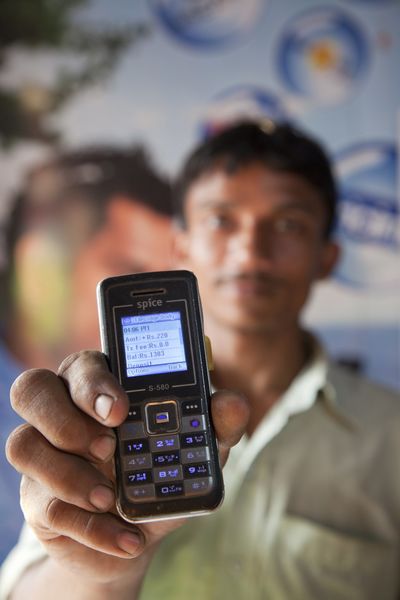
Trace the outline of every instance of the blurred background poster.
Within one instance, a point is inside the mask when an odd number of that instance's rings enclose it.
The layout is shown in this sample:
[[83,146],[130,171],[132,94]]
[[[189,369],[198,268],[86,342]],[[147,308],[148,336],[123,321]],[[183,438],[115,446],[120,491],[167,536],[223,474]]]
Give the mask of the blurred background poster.
[[366,373],[373,380],[400,389],[400,199],[398,150],[400,141],[400,3],[396,0],[344,0],[340,1],[282,0],[49,0],[2,0],[0,13],[0,220],[3,224],[11,207],[8,200],[28,168],[56,147],[66,149],[84,144],[145,142],[161,169],[173,175],[187,151],[203,136],[230,121],[247,115],[287,120],[302,127],[322,141],[333,158],[340,183],[340,215],[336,232],[343,246],[343,256],[334,278],[320,286],[305,314],[305,323],[319,332],[333,356]]

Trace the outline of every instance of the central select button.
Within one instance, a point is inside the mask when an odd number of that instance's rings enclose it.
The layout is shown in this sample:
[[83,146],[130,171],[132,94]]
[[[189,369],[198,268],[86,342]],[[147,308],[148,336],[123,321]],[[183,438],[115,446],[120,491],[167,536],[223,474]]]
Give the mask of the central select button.
[[178,431],[179,427],[177,405],[175,400],[165,400],[163,401],[158,401],[150,402],[145,406],[146,424],[146,428],[150,434],[159,434],[172,433]]

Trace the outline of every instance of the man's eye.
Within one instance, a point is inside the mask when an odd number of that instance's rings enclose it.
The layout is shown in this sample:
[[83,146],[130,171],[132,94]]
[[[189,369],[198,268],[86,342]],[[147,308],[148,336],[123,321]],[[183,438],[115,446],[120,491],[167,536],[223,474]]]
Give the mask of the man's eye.
[[219,214],[221,215],[213,214],[215,215],[210,215],[208,219],[208,224],[209,224],[211,228],[216,229],[227,228],[230,224],[230,220],[228,216],[227,215]]
[[294,233],[298,232],[302,232],[304,228],[304,224],[300,220],[292,218],[282,218],[275,221],[275,230],[279,233],[293,232]]

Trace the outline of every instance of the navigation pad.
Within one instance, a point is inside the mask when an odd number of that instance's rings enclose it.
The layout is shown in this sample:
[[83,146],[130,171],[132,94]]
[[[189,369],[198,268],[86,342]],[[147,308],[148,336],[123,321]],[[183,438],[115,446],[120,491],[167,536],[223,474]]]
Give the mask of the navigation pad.
[[179,428],[177,405],[175,400],[166,400],[168,401],[156,402],[151,402],[145,405],[146,427],[149,434],[159,434],[176,432]]

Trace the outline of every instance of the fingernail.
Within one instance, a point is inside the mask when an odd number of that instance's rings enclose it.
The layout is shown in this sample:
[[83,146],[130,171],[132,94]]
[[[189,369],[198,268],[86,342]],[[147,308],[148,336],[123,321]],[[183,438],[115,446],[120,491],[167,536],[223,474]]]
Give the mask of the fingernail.
[[115,439],[108,435],[101,435],[92,442],[90,446],[90,453],[97,459],[104,461],[109,458],[114,454],[115,448]]
[[109,396],[104,394],[100,394],[96,399],[94,405],[94,409],[96,413],[101,419],[106,420],[109,415],[111,411],[114,402],[113,398]]
[[90,494],[89,499],[92,505],[99,510],[104,511],[108,510],[114,503],[114,493],[112,489],[104,485],[99,485],[94,488]]
[[140,546],[141,542],[140,536],[130,531],[123,531],[118,535],[117,540],[118,545],[123,551],[133,555],[137,554],[138,550]]

